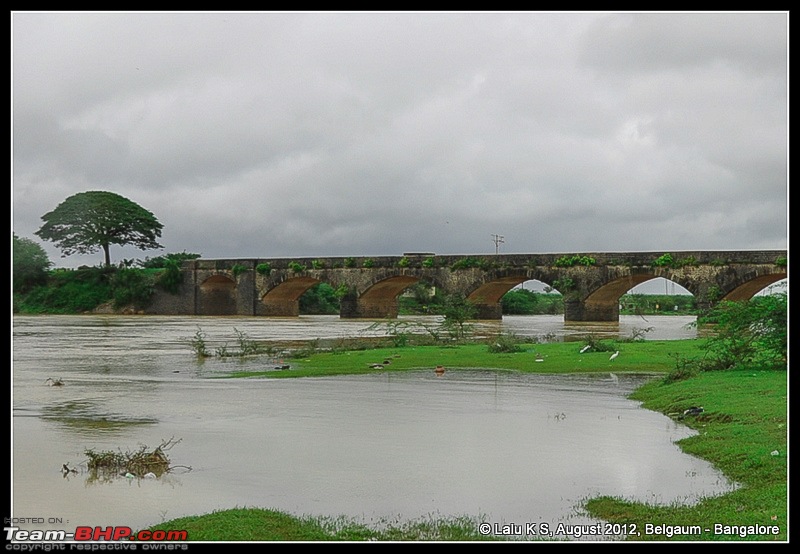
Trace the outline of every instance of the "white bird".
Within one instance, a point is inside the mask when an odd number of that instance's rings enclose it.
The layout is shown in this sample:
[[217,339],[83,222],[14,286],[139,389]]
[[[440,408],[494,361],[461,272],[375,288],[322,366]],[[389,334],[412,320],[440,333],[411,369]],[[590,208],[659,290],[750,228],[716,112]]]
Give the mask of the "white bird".
[[613,360],[618,357],[618,356],[620,352],[618,351],[617,351],[611,355],[609,359],[609,360]]
[[586,345],[581,349],[579,353],[583,354],[591,348],[591,345]]
[[157,477],[155,473],[151,472],[147,472],[143,477],[146,479],[152,479]]

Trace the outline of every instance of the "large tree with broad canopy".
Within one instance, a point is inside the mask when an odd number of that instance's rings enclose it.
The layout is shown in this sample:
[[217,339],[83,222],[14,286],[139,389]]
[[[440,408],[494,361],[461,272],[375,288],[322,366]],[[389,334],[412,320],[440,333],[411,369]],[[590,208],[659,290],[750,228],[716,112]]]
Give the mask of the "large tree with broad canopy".
[[76,253],[84,254],[93,253],[101,249],[104,253],[106,266],[110,266],[109,246],[113,244],[120,245],[132,245],[142,250],[164,248],[156,241],[160,237],[163,226],[153,214],[130,200],[115,193],[103,191],[87,191],[70,196],[53,210],[42,216],[44,224],[35,234],[45,240],[52,241],[62,252],[62,258]]

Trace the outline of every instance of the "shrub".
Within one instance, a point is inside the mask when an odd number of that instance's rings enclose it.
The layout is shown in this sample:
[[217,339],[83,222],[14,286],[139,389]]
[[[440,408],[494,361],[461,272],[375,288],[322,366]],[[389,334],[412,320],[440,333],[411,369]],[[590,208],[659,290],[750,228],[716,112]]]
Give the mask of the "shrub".
[[234,264],[231,268],[231,271],[234,277],[234,278],[238,278],[239,275],[247,271],[247,267],[243,265],[236,263],[238,264]]
[[522,352],[523,348],[519,345],[520,339],[515,335],[511,333],[502,333],[489,341],[488,348],[488,353],[511,353]]
[[143,268],[148,269],[158,269],[167,267],[167,263],[174,262],[179,266],[185,261],[200,258],[200,254],[183,252],[177,253],[170,253],[165,255],[152,258],[146,257],[146,259],[138,264]]
[[572,267],[576,265],[591,266],[596,264],[596,260],[595,258],[583,255],[583,256],[574,255],[572,256],[563,256],[559,258],[555,261],[553,265],[557,267]]
[[296,273],[300,273],[306,270],[306,266],[295,261],[293,261],[288,264],[289,269],[293,272]]
[[553,283],[553,288],[557,290],[562,293],[565,293],[573,289],[575,286],[574,280],[568,277],[563,278],[554,280]]
[[584,337],[584,341],[589,348],[588,352],[613,352],[619,349],[613,341],[600,339],[592,333]]
[[190,341],[190,345],[195,352],[198,357],[206,357],[210,356],[207,347],[206,338],[205,334],[199,326],[193,338]]
[[453,271],[464,269],[475,268],[487,269],[492,265],[488,261],[474,257],[467,257],[461,259],[457,261],[452,264],[451,269]]
[[327,314],[331,315],[340,313],[340,303],[341,297],[337,296],[337,291],[327,283],[317,283],[302,294],[299,299],[299,310],[301,314]]
[[154,292],[154,282],[153,278],[142,270],[136,269],[118,269],[112,277],[111,282],[113,293],[114,307],[119,308],[130,305],[141,307],[146,306],[149,302]]
[[650,264],[654,267],[671,267],[674,263],[674,259],[670,253],[666,253],[657,258]]
[[43,248],[33,240],[19,237],[13,233],[13,292],[24,293],[36,286],[47,284],[48,270],[52,264]]
[[256,272],[262,275],[263,275],[267,276],[271,274],[272,268],[271,269],[271,264],[264,262],[266,263],[261,263],[256,266]]
[[672,265],[673,267],[678,268],[688,266],[694,266],[699,265],[698,260],[693,256],[689,256],[689,257],[677,260]]
[[738,368],[787,369],[788,321],[787,293],[773,295],[755,297],[746,302],[721,302],[698,320],[699,323],[713,325],[713,335],[707,341],[707,355],[701,367],[702,370],[714,370]]
[[178,262],[172,259],[164,261],[164,270],[157,279],[157,285],[168,293],[175,294],[178,292],[183,281],[183,275]]
[[675,358],[675,369],[670,372],[664,379],[664,383],[671,383],[687,379],[697,375],[698,371],[698,366],[695,360],[691,359],[683,358],[678,354],[674,355],[670,354],[670,356]]

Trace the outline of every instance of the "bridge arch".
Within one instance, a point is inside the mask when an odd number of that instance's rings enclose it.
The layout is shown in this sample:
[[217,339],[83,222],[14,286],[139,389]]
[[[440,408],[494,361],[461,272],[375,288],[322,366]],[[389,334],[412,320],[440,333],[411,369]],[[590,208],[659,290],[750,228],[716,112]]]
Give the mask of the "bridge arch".
[[722,299],[726,301],[743,301],[748,300],[769,286],[786,278],[786,273],[775,273],[771,274],[755,275],[749,279],[737,285],[726,292]]
[[[697,297],[697,287],[680,276],[672,275],[662,270],[641,270],[623,274],[604,282],[595,288],[588,291],[580,301],[582,317],[589,321],[619,321],[619,307],[621,298],[631,290],[644,283],[658,278],[662,278],[679,285]],[[575,298],[571,302],[565,301],[565,311],[571,309],[575,310]]]
[[258,310],[259,315],[292,317],[291,316],[299,316],[299,299],[309,289],[322,281],[313,277],[301,275],[302,276],[285,277],[261,295]]
[[383,276],[368,283],[362,291],[357,290],[342,299],[341,308],[341,317],[376,318],[392,318],[398,316],[398,298],[401,293],[410,286],[420,281],[421,277],[410,274],[402,273],[388,276]]
[[556,290],[557,275],[544,266],[536,268],[504,268],[486,272],[477,272],[471,282],[463,286],[467,300],[477,308],[476,319],[502,319],[502,297],[515,287],[527,281],[535,280]]
[[509,291],[520,284],[526,281],[527,277],[520,275],[506,275],[504,276],[496,276],[474,286],[473,290],[468,290],[466,296],[467,301],[473,304],[477,310],[476,319],[502,319],[502,297]]
[[211,315],[237,315],[236,288],[236,281],[226,274],[217,274],[212,274],[202,281],[198,287],[197,308],[200,313]]
[[678,284],[695,296],[696,307],[703,309],[720,300],[745,300],[787,276],[787,252],[783,250],[758,251],[702,251],[515,254],[474,256],[425,254],[366,258],[331,258],[291,260],[287,258],[198,260],[183,262],[184,286],[179,298],[164,299],[158,307],[151,307],[152,313],[186,313],[200,315],[232,314],[237,315],[293,315],[298,313],[300,295],[319,282],[350,291],[343,300],[341,316],[346,317],[391,317],[396,315],[398,295],[418,281],[425,281],[448,293],[461,293],[479,307],[479,317],[493,319],[502,318],[501,298],[511,289],[528,280],[537,280],[560,292],[564,300],[565,321],[618,321],[619,300],[626,292],[651,279],[661,277]]

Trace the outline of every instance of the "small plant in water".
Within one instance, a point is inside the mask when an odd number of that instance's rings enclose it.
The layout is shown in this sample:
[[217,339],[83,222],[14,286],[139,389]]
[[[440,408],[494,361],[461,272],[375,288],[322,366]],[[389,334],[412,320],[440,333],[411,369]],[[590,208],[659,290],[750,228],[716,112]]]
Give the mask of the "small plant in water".
[[650,327],[642,328],[633,328],[630,336],[627,340],[631,342],[641,341],[645,341],[645,335],[650,332],[654,331],[654,327]]
[[206,335],[199,326],[193,338],[189,341],[192,347],[198,357],[207,357],[211,355],[208,351],[207,344],[205,339]]
[[239,346],[239,355],[242,356],[251,355],[260,353],[261,349],[257,343],[251,339],[244,333],[235,328],[234,331],[236,333]]

